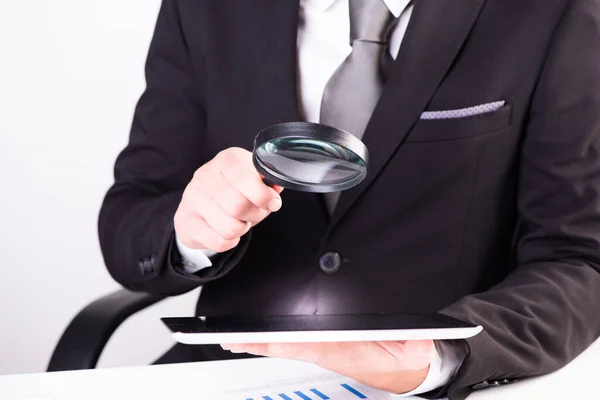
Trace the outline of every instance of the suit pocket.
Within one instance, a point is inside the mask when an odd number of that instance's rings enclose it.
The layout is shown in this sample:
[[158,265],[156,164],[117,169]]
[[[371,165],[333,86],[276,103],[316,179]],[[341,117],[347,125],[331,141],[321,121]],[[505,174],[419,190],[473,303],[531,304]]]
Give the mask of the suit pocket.
[[405,142],[427,142],[453,140],[469,138],[494,132],[502,129],[510,125],[512,105],[507,104],[494,111],[465,117],[455,118],[426,120],[420,118],[406,138]]

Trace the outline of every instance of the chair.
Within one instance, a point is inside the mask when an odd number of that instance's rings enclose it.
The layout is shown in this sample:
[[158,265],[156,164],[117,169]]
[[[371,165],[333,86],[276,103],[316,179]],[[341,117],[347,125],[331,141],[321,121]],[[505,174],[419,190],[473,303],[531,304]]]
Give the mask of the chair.
[[52,354],[47,370],[49,372],[91,369],[95,368],[102,352],[112,335],[116,330],[127,318],[144,309],[163,300],[166,296],[151,295],[146,293],[133,292],[121,289],[96,300],[83,308],[71,321],[63,333]]

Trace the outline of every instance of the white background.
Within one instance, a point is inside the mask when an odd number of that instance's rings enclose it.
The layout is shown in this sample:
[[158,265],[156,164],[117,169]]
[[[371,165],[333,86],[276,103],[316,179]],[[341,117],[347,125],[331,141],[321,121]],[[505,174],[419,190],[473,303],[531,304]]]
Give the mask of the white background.
[[[97,219],[101,201],[112,180],[112,168],[116,156],[126,143],[134,107],[144,87],[143,66],[161,0],[0,0],[0,374],[44,371],[55,343],[71,318],[87,303],[118,288],[105,270],[98,244]],[[101,359],[100,367],[147,364],[173,343],[158,318],[165,315],[191,315],[198,291],[170,300],[131,319],[119,330]]]

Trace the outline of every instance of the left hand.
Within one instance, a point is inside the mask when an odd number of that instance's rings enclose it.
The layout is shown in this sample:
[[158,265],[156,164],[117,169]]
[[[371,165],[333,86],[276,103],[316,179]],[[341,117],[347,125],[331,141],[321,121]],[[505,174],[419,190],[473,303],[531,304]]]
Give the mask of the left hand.
[[345,376],[367,386],[392,393],[401,394],[409,392],[417,388],[425,379],[435,352],[434,342],[430,340],[419,340],[400,342],[353,342],[270,344],[233,344],[221,345],[224,349],[236,353],[247,353],[261,356],[290,359],[312,363],[338,374]]

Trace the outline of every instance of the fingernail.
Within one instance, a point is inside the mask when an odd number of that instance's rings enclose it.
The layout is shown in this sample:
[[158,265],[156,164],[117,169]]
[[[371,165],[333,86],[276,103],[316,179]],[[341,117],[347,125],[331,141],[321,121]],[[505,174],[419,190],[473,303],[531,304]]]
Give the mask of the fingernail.
[[226,344],[221,344],[222,349],[227,350],[231,349],[230,348],[230,345]]
[[285,345],[279,344],[270,344],[269,347],[269,352],[276,354],[280,354],[285,352],[287,349]]
[[277,198],[272,199],[269,203],[267,207],[271,212],[275,212],[279,210],[281,208],[282,204],[282,203],[281,199],[277,197]]

